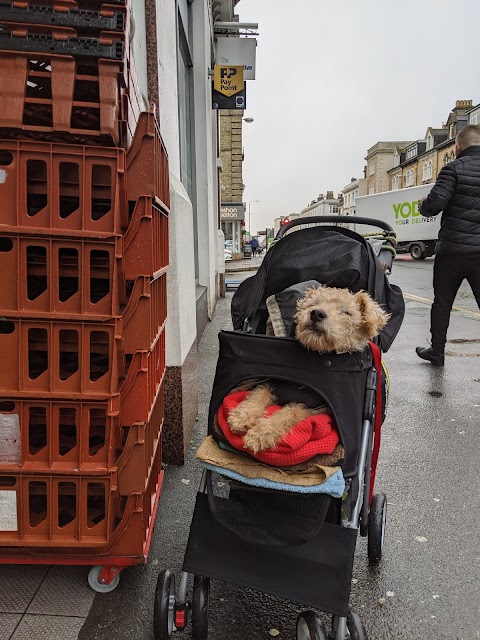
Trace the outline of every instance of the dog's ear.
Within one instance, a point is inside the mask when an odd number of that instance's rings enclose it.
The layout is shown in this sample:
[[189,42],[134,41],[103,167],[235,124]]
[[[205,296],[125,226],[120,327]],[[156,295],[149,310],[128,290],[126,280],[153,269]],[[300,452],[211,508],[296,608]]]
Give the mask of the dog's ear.
[[374,301],[368,293],[364,291],[360,291],[355,295],[362,317],[365,334],[368,339],[376,337],[385,326],[390,318],[390,315],[383,310],[378,303]]
[[297,308],[299,307],[310,299],[315,295],[318,290],[318,287],[312,287],[308,289],[307,289],[303,295],[302,297],[297,300]]

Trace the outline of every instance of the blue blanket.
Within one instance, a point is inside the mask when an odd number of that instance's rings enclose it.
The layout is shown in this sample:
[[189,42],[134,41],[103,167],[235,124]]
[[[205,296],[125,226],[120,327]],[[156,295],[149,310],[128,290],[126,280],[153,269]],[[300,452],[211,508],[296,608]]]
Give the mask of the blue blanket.
[[284,483],[279,483],[263,478],[256,479],[248,478],[228,469],[210,464],[205,462],[200,462],[201,466],[205,468],[232,479],[245,484],[265,489],[280,490],[298,493],[304,493],[317,494],[321,493],[330,495],[335,498],[341,498],[345,490],[345,482],[342,471],[340,469],[323,483],[318,485],[308,486],[301,486]]

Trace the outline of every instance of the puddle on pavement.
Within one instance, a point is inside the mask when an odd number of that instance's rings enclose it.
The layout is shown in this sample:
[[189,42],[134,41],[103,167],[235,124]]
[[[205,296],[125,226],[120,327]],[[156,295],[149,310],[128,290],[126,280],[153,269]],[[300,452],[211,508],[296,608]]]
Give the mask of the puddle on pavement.
[[480,343],[480,339],[470,339],[456,338],[458,339],[454,339],[448,340],[448,343],[455,344],[465,344]]
[[444,394],[440,392],[436,391],[429,391],[428,393],[431,397],[435,398],[439,398],[443,397]]

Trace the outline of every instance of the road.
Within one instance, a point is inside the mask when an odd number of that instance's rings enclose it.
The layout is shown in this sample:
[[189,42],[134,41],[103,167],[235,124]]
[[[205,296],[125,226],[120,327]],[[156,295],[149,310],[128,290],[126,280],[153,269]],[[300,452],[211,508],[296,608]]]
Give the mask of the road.
[[[452,314],[446,368],[436,368],[416,358],[414,346],[427,344],[429,306],[424,300],[431,300],[432,261],[396,260],[391,280],[400,285],[406,294],[406,318],[392,350],[384,356],[392,379],[391,401],[384,431],[376,486],[387,493],[389,515],[384,560],[374,569],[367,564],[365,539],[358,542],[352,589],[352,607],[360,614],[371,640],[469,640],[480,637],[479,613],[480,593],[479,497],[478,454],[480,447],[480,314],[467,287],[461,290],[455,304],[461,310]],[[200,473],[193,460],[194,451],[206,432],[206,416],[215,363],[218,330],[228,327],[230,294],[218,304],[216,315],[200,344],[200,381],[201,407],[189,461],[185,467],[168,467],[148,568],[134,568],[124,571],[119,587],[112,594],[96,596],[79,636],[80,640],[153,640],[152,615],[155,581],[161,567],[180,569]],[[226,584],[212,583],[209,639],[214,640],[264,640],[277,630],[279,640],[294,640],[295,617],[301,606]],[[65,568],[50,576],[50,588],[71,602],[66,612],[73,609],[77,592],[66,585],[84,584],[86,571]],[[14,635],[14,639],[41,637],[66,640],[62,633],[45,635]],[[84,591],[79,599],[79,621],[89,610]],[[0,569],[0,592],[8,586]],[[188,632],[173,634],[179,640],[188,640]],[[22,568],[17,568],[16,580],[21,583]],[[0,639],[13,637],[4,629]]]

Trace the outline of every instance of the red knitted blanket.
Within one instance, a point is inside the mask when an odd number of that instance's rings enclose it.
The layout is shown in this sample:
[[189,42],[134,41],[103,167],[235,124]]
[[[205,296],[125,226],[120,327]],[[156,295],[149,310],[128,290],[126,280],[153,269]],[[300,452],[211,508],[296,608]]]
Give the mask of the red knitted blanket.
[[[296,424],[280,441],[275,448],[265,450],[255,453],[247,450],[250,455],[260,461],[275,467],[295,465],[307,461],[319,454],[331,454],[339,442],[339,435],[334,427],[332,415],[321,414],[311,416]],[[230,411],[246,398],[248,391],[238,391],[226,396],[217,414],[219,427],[227,441],[235,448],[239,450],[245,450],[242,435],[232,433],[227,420]],[[282,408],[280,405],[270,405],[266,411],[266,416],[271,416]]]

